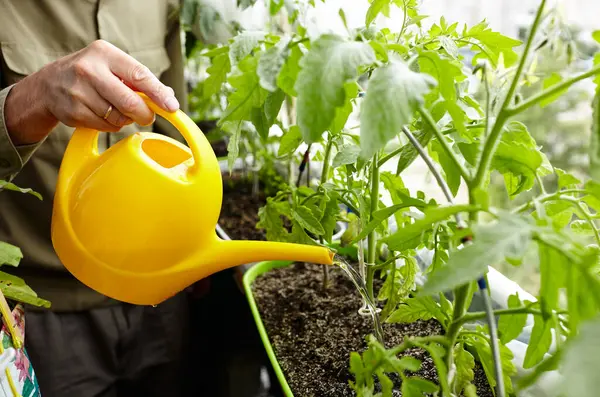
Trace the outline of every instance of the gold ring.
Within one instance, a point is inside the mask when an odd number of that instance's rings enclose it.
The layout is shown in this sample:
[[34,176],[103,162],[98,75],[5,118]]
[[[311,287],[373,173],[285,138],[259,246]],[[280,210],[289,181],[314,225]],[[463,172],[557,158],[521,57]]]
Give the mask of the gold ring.
[[107,119],[110,115],[113,109],[113,106],[111,105],[110,104],[105,114],[104,115],[103,119],[106,120],[107,120]]

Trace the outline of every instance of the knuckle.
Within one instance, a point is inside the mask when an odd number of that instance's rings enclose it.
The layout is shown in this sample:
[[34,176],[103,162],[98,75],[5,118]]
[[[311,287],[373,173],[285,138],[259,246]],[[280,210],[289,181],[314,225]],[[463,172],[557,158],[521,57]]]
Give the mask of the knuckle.
[[77,76],[81,78],[85,78],[89,76],[90,74],[90,68],[88,62],[84,59],[80,58],[73,62],[72,68],[76,76]]
[[121,105],[120,107],[123,113],[130,114],[134,113],[138,108],[139,101],[138,97],[132,94],[123,97],[121,101]]
[[145,66],[141,64],[136,64],[131,70],[130,78],[133,83],[138,83],[146,81],[150,78],[151,74],[150,70]]
[[109,44],[107,41],[100,39],[92,42],[89,46],[90,49],[101,51],[107,49],[109,45]]

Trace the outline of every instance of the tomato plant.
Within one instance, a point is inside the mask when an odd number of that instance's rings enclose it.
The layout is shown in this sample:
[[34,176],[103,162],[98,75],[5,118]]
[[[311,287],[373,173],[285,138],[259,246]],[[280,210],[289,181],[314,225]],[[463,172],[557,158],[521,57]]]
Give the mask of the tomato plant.
[[[570,76],[554,73],[545,80],[541,91],[525,98],[520,93],[528,80],[539,49],[558,37],[547,24],[546,0],[541,1],[525,43],[494,31],[484,22],[468,27],[442,18],[425,30],[416,0],[372,0],[362,29],[347,29],[347,35],[328,33],[310,34],[305,26],[302,2],[269,2],[271,16],[286,16],[289,29],[266,32],[243,31],[227,43],[203,54],[211,59],[210,85],[230,88],[220,125],[231,132],[230,161],[238,157],[243,125],[252,125],[250,136],[266,148],[273,143],[272,127],[275,123],[284,132],[270,155],[290,162],[303,142],[316,152],[312,159],[321,163],[320,181],[303,187],[291,182],[270,199],[260,212],[260,224],[269,239],[307,244],[331,244],[336,220],[345,219],[350,226],[340,245],[354,248],[371,300],[382,302],[381,320],[392,323],[434,318],[444,326],[445,335],[408,339],[398,346],[388,348],[370,336],[367,351],[351,354],[350,369],[356,378],[352,386],[359,396],[374,396],[376,378],[384,396],[392,396],[391,372],[401,376],[403,396],[413,396],[437,392],[442,396],[476,395],[472,383],[475,358],[480,361],[497,396],[513,395],[562,362],[566,375],[578,378],[577,392],[567,391],[567,395],[592,395],[594,375],[573,357],[597,338],[600,306],[599,252],[600,236],[596,222],[600,201],[599,100],[594,100],[594,129],[590,146],[590,180],[584,181],[552,166],[523,123],[514,118],[531,108],[552,103],[576,82],[600,75],[600,55],[591,69]],[[531,251],[539,263],[541,288],[534,303],[511,295],[506,309],[492,310],[486,276],[489,266],[505,262],[518,266]],[[403,184],[402,172],[419,157],[426,163],[448,202],[439,203]],[[516,372],[507,343],[518,337],[530,315],[535,322],[523,366],[536,369],[514,385],[511,378]],[[397,359],[397,354],[412,347],[424,348],[435,361],[440,385],[408,375],[420,365],[414,360]],[[490,206],[488,190],[492,173],[503,176],[507,196],[511,199],[526,197],[524,204],[511,210]],[[416,287],[416,251],[425,248],[435,252],[424,286]],[[391,7],[401,7],[404,16],[399,32],[378,28],[373,24],[378,14],[388,15]],[[487,306],[484,312],[467,312],[475,294],[480,294]],[[551,176],[558,179],[557,190],[547,193],[542,180]],[[477,82],[484,89],[483,100],[476,101],[469,86]],[[468,202],[455,202],[460,186],[466,187]],[[277,117],[284,105],[292,116],[283,124]],[[347,123],[355,109],[360,113],[358,127]],[[378,276],[386,280],[376,297],[373,285]],[[464,327],[477,320],[486,320],[486,325]],[[391,199],[391,206],[381,200],[384,190]],[[383,170],[395,162],[395,172]],[[286,218],[292,228],[283,226]],[[454,299],[445,298],[450,290]]]

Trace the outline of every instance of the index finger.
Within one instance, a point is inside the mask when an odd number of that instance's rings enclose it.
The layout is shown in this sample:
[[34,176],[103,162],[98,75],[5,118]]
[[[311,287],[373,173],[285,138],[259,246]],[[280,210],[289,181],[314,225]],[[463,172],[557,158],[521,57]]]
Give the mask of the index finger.
[[180,105],[173,93],[173,90],[161,83],[159,79],[144,65],[122,51],[113,51],[109,56],[108,62],[110,70],[126,84],[135,90],[144,93],[154,102],[163,109],[172,112],[178,110]]

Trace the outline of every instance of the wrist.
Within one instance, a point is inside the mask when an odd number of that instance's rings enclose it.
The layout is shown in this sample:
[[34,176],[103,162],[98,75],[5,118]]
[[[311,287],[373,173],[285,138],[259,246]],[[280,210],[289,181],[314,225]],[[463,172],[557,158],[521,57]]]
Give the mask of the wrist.
[[38,74],[33,74],[16,83],[10,91],[5,102],[4,107],[5,122],[9,135],[14,145],[22,145],[33,144],[43,140],[56,125],[58,121],[47,108],[46,103],[40,83]]

